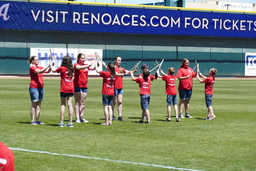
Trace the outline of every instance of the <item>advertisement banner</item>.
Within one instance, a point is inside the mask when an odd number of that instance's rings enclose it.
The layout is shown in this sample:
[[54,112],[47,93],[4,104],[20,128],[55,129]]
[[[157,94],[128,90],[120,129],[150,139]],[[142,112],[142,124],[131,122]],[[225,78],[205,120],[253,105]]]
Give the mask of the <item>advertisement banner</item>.
[[256,76],[256,53],[246,53],[245,56],[245,76]]
[[219,1],[218,3],[219,5],[219,9],[224,10],[228,10],[243,11],[253,11],[253,3],[242,3],[230,2],[226,2],[222,1],[224,2]]
[[[102,53],[102,49],[75,49],[57,48],[30,48],[30,55],[33,56],[38,56],[39,60],[39,64],[40,66],[47,67],[49,63],[49,62],[53,61],[54,63],[54,67],[56,68],[60,66],[61,66],[62,60],[65,55],[67,55],[71,56],[73,65],[74,64],[77,63],[77,56],[79,53],[83,53],[85,55],[86,59],[85,63],[89,63],[95,60],[96,60],[96,55],[102,60],[103,60]],[[89,75],[100,75],[94,70],[89,70]],[[102,70],[102,64],[100,63],[99,69]],[[55,73],[48,73],[51,74],[57,74]],[[54,60],[51,59],[53,58]]]
[[205,36],[243,37],[256,37],[256,15],[254,14],[221,13],[220,11],[215,12],[191,11],[172,9],[155,9],[118,7],[83,5],[61,4],[44,3],[20,2],[0,1],[0,29],[27,30],[69,31],[84,32],[124,33],[145,34],[176,35]]

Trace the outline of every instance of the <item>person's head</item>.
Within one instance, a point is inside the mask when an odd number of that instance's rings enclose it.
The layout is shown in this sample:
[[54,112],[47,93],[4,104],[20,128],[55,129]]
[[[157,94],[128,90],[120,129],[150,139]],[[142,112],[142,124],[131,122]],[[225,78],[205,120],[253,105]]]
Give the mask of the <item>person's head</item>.
[[171,67],[169,67],[168,70],[169,75],[173,75],[175,72],[175,68]]
[[110,71],[112,76],[114,77],[115,75],[115,67],[114,63],[110,62],[111,63],[108,63],[107,67],[109,71]]
[[66,55],[65,57],[64,55],[61,66],[66,67],[68,69],[68,73],[69,77],[73,76],[73,69],[72,58],[70,56]]
[[213,68],[212,67],[209,71],[210,76],[215,76],[217,73],[217,69]]
[[150,74],[151,73],[147,70],[144,70],[143,73],[143,78],[147,78]]
[[83,53],[79,53],[77,57],[77,63],[82,64],[84,64],[85,60],[85,55]]
[[149,65],[145,63],[141,66],[142,71],[143,70],[144,72],[144,70],[148,70],[149,69]]
[[114,59],[114,63],[116,66],[120,66],[122,61],[121,57],[120,56],[116,56]]
[[182,61],[181,66],[180,64],[180,68],[188,68],[189,64],[189,60],[186,58],[185,57]]
[[30,56],[28,59],[28,63],[31,64],[39,65],[37,64],[39,64],[39,60],[37,56]]

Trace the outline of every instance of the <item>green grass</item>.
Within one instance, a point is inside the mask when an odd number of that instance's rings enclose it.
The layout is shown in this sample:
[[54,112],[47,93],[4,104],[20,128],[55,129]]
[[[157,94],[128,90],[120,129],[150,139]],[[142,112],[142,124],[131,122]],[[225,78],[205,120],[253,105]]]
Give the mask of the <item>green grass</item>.
[[[29,79],[6,79],[2,78],[0,84],[0,140],[10,147],[63,154],[69,154],[140,163],[152,164],[182,168],[212,171],[222,170],[239,171],[246,170],[250,171],[256,169],[256,131],[255,126],[256,80],[238,79],[218,79],[214,85],[215,93],[213,100],[214,113],[218,116],[214,121],[207,121],[203,120],[207,113],[204,101],[204,85],[194,80],[194,88],[189,110],[194,119],[182,119],[180,123],[174,122],[165,122],[166,116],[166,109],[164,89],[164,82],[160,80],[153,81],[150,109],[151,117],[151,124],[140,124],[136,123],[141,115],[138,85],[129,79],[124,80],[123,116],[126,122],[115,121],[112,126],[102,126],[98,124],[104,122],[103,109],[101,101],[101,85],[102,79],[90,79],[88,97],[86,103],[85,118],[91,122],[84,124],[74,124],[75,128],[59,128],[57,125],[59,121],[59,79],[45,78],[45,97],[42,105],[41,120],[46,124],[34,126],[29,124],[30,120],[29,110],[30,106],[30,100],[28,90]],[[43,154],[13,150],[15,157],[15,166],[17,171],[28,170],[46,171],[78,170],[153,170],[169,170],[150,166],[110,161]],[[64,119],[68,119],[67,113]]]

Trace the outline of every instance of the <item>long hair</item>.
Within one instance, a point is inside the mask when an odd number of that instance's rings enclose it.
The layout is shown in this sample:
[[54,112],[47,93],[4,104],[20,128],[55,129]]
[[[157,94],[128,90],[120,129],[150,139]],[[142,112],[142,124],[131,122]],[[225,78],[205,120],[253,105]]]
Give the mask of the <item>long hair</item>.
[[143,77],[144,79],[148,78],[148,77],[150,74],[151,73],[147,70],[144,70],[143,73]]
[[115,69],[114,63],[110,62],[110,64],[109,62],[107,66],[109,69],[112,77],[115,77],[116,74]]
[[79,63],[79,59],[84,55],[83,53],[79,53],[77,57],[77,63]]
[[62,62],[61,66],[66,67],[68,70],[68,76],[71,77],[73,76],[74,71],[71,57],[67,55],[68,56],[64,56]]
[[179,68],[183,68],[185,63],[190,61],[186,58],[185,57],[182,61],[182,62]]
[[31,64],[33,62],[31,61],[35,61],[33,60],[38,56],[30,56],[28,59],[28,63]]

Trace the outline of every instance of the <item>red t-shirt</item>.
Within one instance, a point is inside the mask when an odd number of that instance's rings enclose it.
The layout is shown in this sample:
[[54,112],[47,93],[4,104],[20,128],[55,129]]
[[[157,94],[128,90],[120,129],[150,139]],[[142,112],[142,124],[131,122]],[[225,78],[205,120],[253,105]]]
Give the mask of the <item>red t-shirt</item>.
[[[115,89],[122,89],[123,87],[123,77],[122,76],[120,77],[115,77],[115,83],[114,81],[115,87]],[[119,67],[115,67],[115,71],[116,73],[120,73]],[[124,72],[126,72],[126,71],[123,67]]]
[[155,77],[150,75],[148,78],[143,78],[139,77],[135,79],[136,83],[140,84],[139,85],[140,93],[140,95],[150,95],[151,93],[151,82],[154,78],[155,80]]
[[42,88],[44,87],[43,74],[44,73],[38,74],[36,74],[35,71],[37,69],[42,70],[40,69],[44,69],[43,67],[39,66],[30,66],[30,79],[31,77],[30,86],[28,87],[33,88]]
[[75,63],[74,66],[75,76],[74,77],[74,86],[76,87],[87,88],[88,86],[88,73],[90,69],[88,68],[87,68],[80,70],[76,70],[76,68],[75,70],[76,66],[80,66],[80,64],[79,63]]
[[13,171],[15,170],[14,165],[14,156],[12,152],[8,147],[9,146],[7,146],[1,142],[0,143],[0,171]]
[[162,80],[165,81],[166,85],[165,83],[165,94],[170,95],[177,95],[176,87],[175,84],[176,80],[176,76],[174,75],[164,75],[163,77],[162,75]]
[[100,71],[99,73],[100,75],[103,79],[102,88],[102,92],[100,93],[110,96],[114,96],[114,82],[115,78],[111,76],[111,73],[107,71]]
[[205,94],[213,95],[214,94],[213,87],[215,81],[215,77],[209,76],[211,77],[206,77],[208,78],[204,79],[205,85]]
[[61,79],[60,92],[67,93],[74,93],[74,88],[73,77],[69,77],[68,74],[68,70],[67,68],[62,66],[62,67],[57,68],[56,71],[56,72],[60,73]]
[[181,77],[185,77],[189,75],[190,75],[190,77],[186,79],[180,80],[179,79],[179,83],[178,90],[192,90],[193,84],[193,78],[196,77],[196,73],[191,69],[193,68],[188,67],[186,68],[180,68],[178,69],[177,78]]

